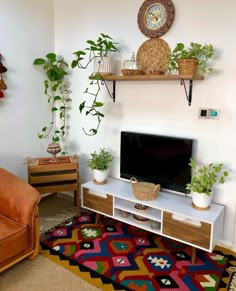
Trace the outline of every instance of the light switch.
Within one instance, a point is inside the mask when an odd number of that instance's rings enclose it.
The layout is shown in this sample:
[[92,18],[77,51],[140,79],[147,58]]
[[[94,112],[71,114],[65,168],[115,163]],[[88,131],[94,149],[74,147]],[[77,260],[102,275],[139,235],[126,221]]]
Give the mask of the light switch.
[[208,115],[208,109],[199,109],[199,118],[207,118],[205,119],[209,118]]

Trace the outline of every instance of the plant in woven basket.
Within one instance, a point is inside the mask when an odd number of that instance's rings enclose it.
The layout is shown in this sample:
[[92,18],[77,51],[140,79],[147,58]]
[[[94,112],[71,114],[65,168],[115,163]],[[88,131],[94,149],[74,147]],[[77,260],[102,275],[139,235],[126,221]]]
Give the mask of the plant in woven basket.
[[66,113],[69,107],[68,106],[71,101],[69,97],[69,92],[68,83],[65,79],[65,76],[68,74],[67,69],[68,65],[63,58],[58,57],[55,53],[48,53],[45,59],[41,58],[36,58],[32,64],[42,66],[44,73],[45,71],[46,79],[44,82],[44,92],[48,99],[47,100],[50,107],[51,113],[51,120],[48,125],[49,126],[44,126],[38,134],[39,139],[46,138],[52,135],[52,143],[58,143],[62,139],[66,132]]
[[[99,63],[101,63],[104,58],[110,56],[110,54],[118,51],[117,47],[118,43],[114,42],[112,38],[108,35],[100,33],[96,41],[90,40],[87,41],[88,47],[83,50],[81,50],[74,52],[75,58],[72,62],[71,65],[72,68],[86,69],[88,66],[95,58],[99,58]],[[97,100],[99,94],[101,90],[100,81],[103,79],[101,73],[100,66],[98,66],[98,71],[94,73],[91,77],[92,81],[90,83],[90,89],[88,86],[84,92],[89,97],[93,97],[88,103],[88,99],[80,103],[79,109],[81,114],[85,111],[85,115],[95,117],[97,120],[97,125],[92,128],[88,131],[83,128],[84,133],[87,135],[92,136],[97,134],[102,118],[104,118],[104,114],[101,111],[101,107],[103,107],[104,103]],[[82,63],[85,61],[85,64]]]
[[214,55],[214,49],[212,44],[204,44],[204,45],[197,43],[191,42],[189,46],[187,47],[182,43],[177,43],[176,47],[173,50],[168,59],[168,67],[167,69],[168,73],[175,73],[179,68],[178,62],[183,59],[186,60],[190,59],[194,59],[197,66],[197,70],[196,73],[203,75],[213,72],[213,68],[208,66],[208,62]]

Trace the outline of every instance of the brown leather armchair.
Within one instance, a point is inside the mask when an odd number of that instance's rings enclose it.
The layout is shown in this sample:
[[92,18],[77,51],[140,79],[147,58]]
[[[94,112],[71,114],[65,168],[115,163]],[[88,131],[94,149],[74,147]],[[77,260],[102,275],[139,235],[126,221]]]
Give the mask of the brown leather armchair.
[[2,168],[0,168],[0,273],[14,264],[27,257],[34,259],[37,255],[39,251],[39,231],[38,208],[38,204],[40,200],[40,193],[22,179]]

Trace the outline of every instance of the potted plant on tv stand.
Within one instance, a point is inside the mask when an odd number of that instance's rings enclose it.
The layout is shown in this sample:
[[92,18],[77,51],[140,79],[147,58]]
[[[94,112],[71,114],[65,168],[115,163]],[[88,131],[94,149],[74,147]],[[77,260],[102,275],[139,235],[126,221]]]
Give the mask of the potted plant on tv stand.
[[223,170],[223,163],[215,164],[211,163],[207,165],[198,166],[193,159],[191,159],[189,164],[193,171],[193,176],[192,174],[191,182],[186,185],[186,189],[192,191],[193,207],[202,210],[208,209],[213,199],[213,186],[220,184],[224,184],[229,171]]
[[99,184],[106,184],[107,182],[107,178],[108,176],[110,163],[112,162],[112,156],[109,151],[108,152],[105,148],[101,148],[99,152],[95,151],[90,154],[91,157],[90,158],[87,162],[87,166],[93,170],[94,179],[94,183]]
[[48,145],[47,152],[53,155],[54,161],[56,158],[56,154],[62,151],[62,149],[59,143],[65,135],[66,131],[66,113],[68,109],[68,106],[71,101],[69,97],[69,93],[68,84],[65,79],[65,76],[68,74],[67,71],[68,64],[63,60],[65,59],[59,57],[54,53],[48,53],[45,59],[41,58],[36,58],[32,64],[42,66],[47,78],[44,82],[44,92],[48,99],[47,100],[50,107],[51,115],[51,120],[47,126],[44,126],[38,134],[38,138],[42,139],[50,137],[52,142]]

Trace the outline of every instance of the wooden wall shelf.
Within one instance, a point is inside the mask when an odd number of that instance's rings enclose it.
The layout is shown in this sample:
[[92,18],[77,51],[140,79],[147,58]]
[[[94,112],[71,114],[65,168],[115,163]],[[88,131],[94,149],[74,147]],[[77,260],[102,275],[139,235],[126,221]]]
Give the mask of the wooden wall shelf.
[[[188,101],[188,105],[190,106],[192,101],[192,96],[193,80],[203,80],[205,76],[199,75],[172,75],[168,74],[170,75],[135,75],[131,76],[111,75],[102,75],[101,85],[105,84],[107,89],[110,96],[113,100],[113,102],[115,102],[116,92],[116,81],[167,81],[180,80],[180,84],[184,86],[184,89],[187,101]],[[113,83],[113,90],[111,93],[106,83],[106,81],[112,81]],[[189,85],[188,92],[186,86],[185,81],[189,81]],[[89,79],[94,80],[93,76],[90,76]]]
[[159,81],[166,80],[203,80],[204,78],[204,76],[198,75],[192,76],[194,75],[136,75],[130,76],[112,75],[103,75],[103,80],[110,81],[144,81],[161,80]]

